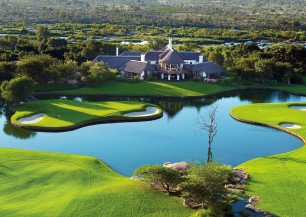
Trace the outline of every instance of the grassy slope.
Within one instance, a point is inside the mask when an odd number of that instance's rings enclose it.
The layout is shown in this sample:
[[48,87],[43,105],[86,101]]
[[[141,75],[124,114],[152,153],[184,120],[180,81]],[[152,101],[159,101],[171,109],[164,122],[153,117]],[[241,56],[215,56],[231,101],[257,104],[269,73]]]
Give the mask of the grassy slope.
[[70,126],[81,123],[85,121],[96,119],[115,117],[120,117],[125,118],[122,114],[137,110],[142,110],[149,105],[152,106],[151,104],[136,102],[80,102],[68,100],[41,100],[27,103],[13,107],[13,109],[17,112],[12,116],[11,120],[16,123],[20,124],[17,120],[22,117],[25,117],[40,113],[46,113],[47,115],[40,121],[34,124],[29,124],[26,126],[45,127],[65,127]]
[[[53,89],[55,93],[80,95],[84,94],[119,95],[135,95],[166,96],[201,96],[209,94],[213,94],[218,92],[237,89],[240,88],[269,88],[275,90],[280,90],[302,94],[306,94],[306,86],[304,85],[287,86],[287,85],[272,86],[268,84],[258,83],[251,83],[247,85],[241,84],[226,85],[222,85],[211,83],[190,81],[178,82],[163,82],[159,81],[157,82],[141,81],[139,82],[108,82],[96,87],[88,87],[77,89]],[[45,91],[42,87],[40,91]],[[53,90],[48,88],[45,90]]]
[[270,87],[275,90],[280,90],[290,92],[301,94],[306,94],[306,86],[302,85],[298,85],[294,86],[276,86]]
[[[278,216],[288,216],[301,217],[305,216],[306,210],[305,204],[306,198],[306,175],[305,171],[306,167],[306,146],[303,147],[294,151],[278,155],[258,158],[239,165],[239,167],[246,168],[253,178],[248,182],[247,193],[251,195],[259,195],[263,201],[258,206],[269,211]],[[280,122],[288,122],[295,123],[303,127],[300,129],[290,130],[291,132],[296,133],[306,139],[306,111],[296,110],[289,108],[290,103],[278,103],[276,104],[255,104],[242,106],[232,109],[231,113],[240,119],[273,125],[279,127]]]
[[145,186],[141,182],[129,179],[116,173],[102,162],[92,157],[54,153],[49,153],[8,149],[1,149],[0,156],[0,199],[1,203],[0,210],[0,216],[113,216],[188,216],[195,211],[183,207],[181,199],[167,195],[151,189]]
[[189,81],[179,82],[137,82],[133,83],[123,82],[112,82],[106,83],[97,87],[88,87],[80,89],[60,91],[65,94],[101,94],[136,95],[173,96],[199,96],[226,90],[233,89],[233,86],[223,86],[215,84],[200,82]]

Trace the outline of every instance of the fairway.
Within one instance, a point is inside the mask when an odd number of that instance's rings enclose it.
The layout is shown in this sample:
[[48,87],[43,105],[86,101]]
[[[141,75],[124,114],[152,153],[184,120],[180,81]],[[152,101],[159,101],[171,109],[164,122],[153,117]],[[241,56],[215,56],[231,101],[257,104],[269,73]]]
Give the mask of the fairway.
[[[305,202],[306,200],[306,175],[305,171],[306,167],[306,145],[301,148],[287,153],[272,156],[262,157],[249,161],[238,166],[246,169],[251,174],[251,178],[248,182],[247,187],[247,194],[252,195],[259,195],[261,198],[261,203],[257,206],[266,210],[277,216],[281,216],[304,217],[306,212]],[[301,105],[305,106],[305,103],[273,103],[271,104],[254,104],[236,107],[231,110],[232,116],[242,121],[268,125],[269,126],[282,129],[297,135],[305,140],[306,136],[306,111],[289,108],[292,105]],[[285,122],[297,124],[302,127],[299,129],[290,129],[281,127],[280,124]]]
[[[101,122],[120,121],[128,121],[147,120],[160,117],[162,116],[162,110],[156,106],[148,103],[135,102],[131,101],[111,102],[81,102],[69,100],[43,100],[39,101],[31,102],[12,107],[12,109],[17,112],[11,117],[11,122],[15,125],[30,129],[58,130],[73,129],[87,125]],[[158,110],[155,114],[139,117],[128,117],[124,114],[136,111],[145,111],[147,107],[153,107]],[[36,115],[40,116],[39,121],[26,124],[20,120],[32,117]]]
[[146,95],[151,96],[200,96],[219,92],[234,89],[234,86],[223,86],[216,84],[201,82],[188,81],[180,82],[154,82],[142,81],[140,82],[108,82],[96,87],[87,87],[79,89],[68,90],[62,91],[57,91],[63,94],[84,94],[119,95],[133,95],[144,96]]
[[103,216],[107,217],[112,216],[154,216],[158,217],[163,216],[188,216],[196,212],[183,206],[181,198],[173,197],[149,188],[142,183],[120,175],[115,172],[101,161],[91,157],[53,153],[48,153],[32,151],[26,151],[10,149],[1,149],[0,156],[0,197],[1,203],[0,216],[86,216],[90,217],[95,216]]

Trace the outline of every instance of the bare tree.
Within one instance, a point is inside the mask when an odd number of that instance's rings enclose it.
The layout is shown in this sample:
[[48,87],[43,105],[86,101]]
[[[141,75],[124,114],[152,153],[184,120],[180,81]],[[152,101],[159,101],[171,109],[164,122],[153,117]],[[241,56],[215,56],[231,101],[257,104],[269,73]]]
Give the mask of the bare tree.
[[207,110],[206,114],[204,115],[199,115],[198,120],[197,118],[196,123],[198,126],[200,131],[203,132],[207,133],[208,139],[208,155],[207,162],[213,161],[212,160],[212,158],[211,145],[214,139],[214,138],[217,134],[217,120],[216,116],[217,110],[217,105],[211,105]]

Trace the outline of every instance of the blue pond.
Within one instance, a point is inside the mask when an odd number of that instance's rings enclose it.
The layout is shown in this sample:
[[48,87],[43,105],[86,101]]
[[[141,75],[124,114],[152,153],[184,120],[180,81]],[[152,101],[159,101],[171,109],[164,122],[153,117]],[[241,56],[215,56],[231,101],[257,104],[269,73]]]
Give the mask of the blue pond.
[[[192,161],[204,162],[207,158],[207,136],[199,131],[195,122],[200,114],[205,114],[207,108],[212,104],[217,104],[218,132],[212,145],[213,159],[234,166],[253,158],[286,152],[300,147],[304,144],[298,139],[286,133],[273,129],[241,123],[236,121],[230,117],[229,110],[233,107],[244,104],[264,102],[295,102],[306,101],[305,97],[275,91],[243,90],[200,99],[188,100],[175,100],[140,98],[131,100],[138,100],[152,102],[158,105],[164,109],[164,116],[157,120],[144,122],[118,123],[94,125],[67,132],[53,133],[25,131],[14,127],[7,120],[7,116],[3,113],[0,119],[0,124],[3,130],[0,131],[1,142],[0,147],[68,153],[93,156],[101,159],[118,172],[124,175],[131,176],[134,170],[138,167],[145,164],[161,164],[165,162]],[[86,99],[90,100],[102,100],[100,99]]]

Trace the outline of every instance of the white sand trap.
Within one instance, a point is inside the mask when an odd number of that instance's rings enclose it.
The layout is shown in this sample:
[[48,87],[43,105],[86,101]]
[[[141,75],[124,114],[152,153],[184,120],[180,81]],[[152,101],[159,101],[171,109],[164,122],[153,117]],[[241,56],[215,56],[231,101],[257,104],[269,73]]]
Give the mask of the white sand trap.
[[290,108],[298,110],[301,110],[306,111],[306,106],[290,106]]
[[149,106],[151,107],[146,107],[146,111],[134,112],[128,113],[123,115],[126,117],[142,117],[147,116],[154,115],[158,113],[158,109],[155,107]]
[[291,123],[284,123],[280,124],[280,126],[290,129],[300,129],[301,127],[301,126]]
[[35,114],[35,115],[24,118],[17,119],[19,120],[17,121],[23,124],[33,124],[38,122],[42,120],[45,115],[46,117],[46,114],[42,113],[38,114]]

